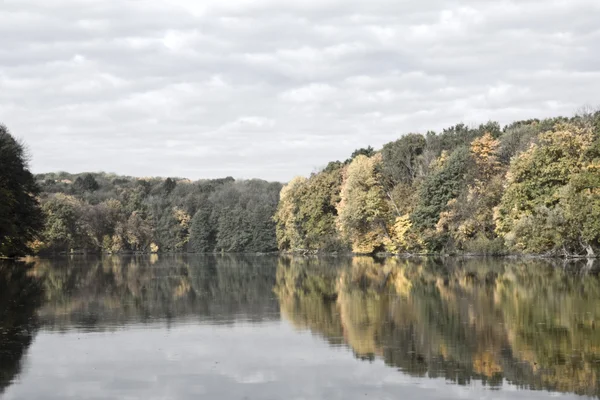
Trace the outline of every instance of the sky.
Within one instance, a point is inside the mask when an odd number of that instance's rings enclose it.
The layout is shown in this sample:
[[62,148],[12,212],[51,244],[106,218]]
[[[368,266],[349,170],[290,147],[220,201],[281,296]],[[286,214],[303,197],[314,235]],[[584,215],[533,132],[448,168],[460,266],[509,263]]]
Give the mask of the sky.
[[407,133],[440,130],[460,122],[475,125],[491,120],[505,124],[515,120],[573,114],[585,106],[600,106],[600,0],[420,0],[0,0],[0,120],[15,136],[24,140],[29,148],[32,171],[109,172],[137,176],[174,176],[194,179],[230,176],[284,181],[319,170],[332,160],[345,160],[355,149],[371,145],[376,148]]

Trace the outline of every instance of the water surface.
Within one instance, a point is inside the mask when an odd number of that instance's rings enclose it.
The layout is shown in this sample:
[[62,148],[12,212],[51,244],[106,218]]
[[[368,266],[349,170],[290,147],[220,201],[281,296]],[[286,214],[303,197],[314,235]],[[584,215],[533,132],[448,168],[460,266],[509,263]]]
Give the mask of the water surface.
[[599,398],[600,392],[600,280],[594,264],[559,264],[532,260],[436,259],[311,258],[264,256],[151,256],[145,257],[63,258],[23,264],[0,263],[0,395],[1,399],[347,399],[550,398]]

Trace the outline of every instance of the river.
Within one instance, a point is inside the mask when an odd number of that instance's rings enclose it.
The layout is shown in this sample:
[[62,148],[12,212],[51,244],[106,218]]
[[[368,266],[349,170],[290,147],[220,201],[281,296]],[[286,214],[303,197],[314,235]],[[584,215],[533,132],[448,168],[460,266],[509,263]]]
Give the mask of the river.
[[216,255],[97,257],[82,256],[31,260],[25,264],[0,261],[0,399],[328,399],[488,399],[596,398],[600,397],[600,265],[513,259],[422,259]]

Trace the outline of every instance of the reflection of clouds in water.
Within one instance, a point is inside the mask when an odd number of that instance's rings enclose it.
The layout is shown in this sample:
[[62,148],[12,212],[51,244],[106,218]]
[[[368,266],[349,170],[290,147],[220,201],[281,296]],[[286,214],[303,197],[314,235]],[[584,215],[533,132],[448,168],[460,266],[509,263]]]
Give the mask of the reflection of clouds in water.
[[276,375],[273,371],[259,371],[243,376],[239,376],[235,379],[238,383],[249,384],[257,384],[261,383],[274,382],[277,380]]
[[279,319],[278,304],[271,291],[275,281],[276,258],[252,257],[164,255],[158,258],[152,257],[105,257],[101,259],[74,258],[62,263],[39,259],[35,270],[36,276],[44,281],[48,289],[48,300],[38,312],[46,329],[72,329],[74,325],[91,330],[115,329],[125,324],[177,321],[181,322],[194,321],[228,324],[242,320],[248,322]]
[[[386,272],[401,273],[413,284],[399,296],[381,290],[381,264],[366,258],[339,267],[330,261],[318,263],[302,258],[302,262],[281,263],[276,272],[282,318],[250,320],[237,312],[252,292],[273,300],[274,293],[256,282],[245,284],[248,274],[276,270],[261,268],[245,263],[238,269],[229,264],[216,267],[218,274],[202,275],[205,271],[194,267],[178,270],[177,277],[188,276],[197,294],[210,287],[216,289],[199,308],[191,296],[181,309],[160,293],[173,293],[170,278],[179,266],[130,269],[124,264],[119,276],[128,277],[116,283],[110,274],[100,273],[102,264],[79,269],[45,267],[39,270],[60,287],[50,298],[62,298],[75,322],[90,315],[84,299],[91,305],[108,298],[112,306],[98,309],[106,314],[88,325],[64,323],[58,330],[52,316],[63,308],[61,302],[45,308],[47,322],[30,348],[27,362],[19,381],[8,387],[3,399],[125,398],[142,399],[282,399],[314,399],[481,398],[485,399],[548,398],[550,392],[525,390],[508,383],[507,377],[525,386],[537,384],[536,377],[522,374],[527,365],[514,355],[532,348],[531,337],[537,347],[527,354],[539,363],[542,355],[559,351],[556,334],[567,331],[582,346],[596,343],[577,318],[585,313],[588,322],[597,318],[594,299],[600,299],[600,286],[592,276],[581,277],[538,263],[476,261],[440,264],[389,259],[383,267]],[[143,297],[133,297],[127,306],[115,301],[131,295],[122,288],[145,281],[161,283]],[[134,304],[143,304],[149,297],[157,299],[156,309],[141,307],[124,320],[119,315]],[[557,368],[557,375],[570,381],[555,389],[547,381],[534,387],[575,392],[569,376]],[[483,383],[485,374],[495,371],[502,366],[500,381]],[[520,342],[506,342],[505,328],[513,329]],[[555,320],[568,330],[547,331]],[[514,357],[494,358],[512,347]],[[161,319],[139,318],[150,310]],[[557,398],[576,399],[574,394],[551,394]],[[406,285],[403,279],[389,279],[390,285]],[[270,290],[275,277],[265,275]],[[68,282],[77,282],[77,290],[72,290]],[[180,310],[179,318],[171,318],[174,310]],[[164,310],[172,313],[170,318],[164,318]],[[491,361],[503,361],[487,368]],[[223,324],[222,314],[229,315]]]
[[[365,360],[384,360],[386,364],[410,375],[445,379],[460,386],[515,389],[523,387],[596,396],[598,389],[598,338],[593,332],[593,321],[599,319],[600,283],[592,274],[583,280],[579,274],[568,273],[579,271],[576,262],[568,269],[557,269],[549,263],[536,261],[478,260],[448,260],[443,263],[425,259],[408,261],[391,258],[379,263],[369,258],[354,258],[351,266],[339,269],[339,276],[331,276],[329,268],[317,259],[291,258],[281,263],[277,273],[276,291],[280,298],[282,316],[301,329],[306,328],[330,341],[338,339],[341,330],[345,342],[357,358]],[[337,282],[335,297],[330,291],[333,282]]]

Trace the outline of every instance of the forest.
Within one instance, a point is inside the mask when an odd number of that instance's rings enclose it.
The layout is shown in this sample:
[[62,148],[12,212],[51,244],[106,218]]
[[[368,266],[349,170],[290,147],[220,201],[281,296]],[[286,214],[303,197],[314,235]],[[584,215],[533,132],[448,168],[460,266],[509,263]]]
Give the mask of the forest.
[[517,254],[569,257],[596,257],[600,249],[600,112],[583,112],[573,117],[521,121],[502,127],[494,121],[475,127],[458,124],[439,133],[407,134],[375,151],[372,147],[356,150],[348,160],[331,162],[323,170],[308,177],[296,177],[283,187],[276,215],[279,250],[294,252],[326,252],[351,250],[355,253],[464,254],[494,255]]
[[230,177],[220,179],[192,182],[186,179],[170,178],[134,178],[101,173],[72,175],[65,173],[36,175],[37,184],[41,189],[41,206],[45,219],[45,227],[40,240],[33,244],[37,253],[78,251],[115,253],[132,252],[152,253],[161,252],[269,252],[277,250],[274,221],[272,217],[277,207],[281,184],[257,180],[237,181]]
[[600,112],[582,112],[574,116],[518,121],[502,127],[498,122],[489,122],[476,127],[459,124],[438,132],[408,133],[376,150],[370,146],[356,150],[346,161],[333,161],[308,177],[296,177],[286,184],[257,180],[237,180],[233,178],[193,181],[181,178],[136,178],[107,173],[49,173],[34,175],[29,171],[27,149],[0,124],[0,256],[19,256],[24,254],[158,252],[265,252],[328,253],[335,252],[409,254],[475,254],[488,255],[529,254],[566,257],[596,257],[600,251]]

